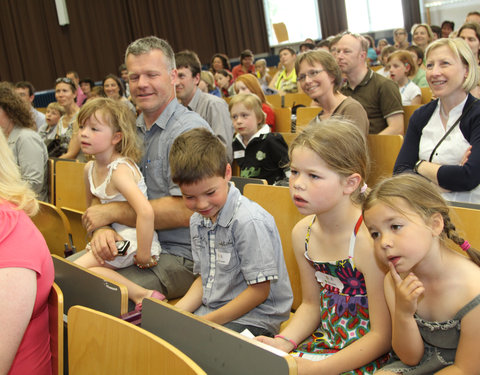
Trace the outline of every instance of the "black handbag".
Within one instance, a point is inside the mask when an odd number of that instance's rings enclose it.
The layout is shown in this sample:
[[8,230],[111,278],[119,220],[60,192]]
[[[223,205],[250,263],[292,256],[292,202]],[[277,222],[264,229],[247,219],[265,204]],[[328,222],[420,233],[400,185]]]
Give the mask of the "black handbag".
[[57,130],[55,138],[51,140],[45,141],[46,144],[49,157],[59,157],[68,151],[68,142],[65,142],[65,139],[59,135],[59,126],[61,125],[57,125]]

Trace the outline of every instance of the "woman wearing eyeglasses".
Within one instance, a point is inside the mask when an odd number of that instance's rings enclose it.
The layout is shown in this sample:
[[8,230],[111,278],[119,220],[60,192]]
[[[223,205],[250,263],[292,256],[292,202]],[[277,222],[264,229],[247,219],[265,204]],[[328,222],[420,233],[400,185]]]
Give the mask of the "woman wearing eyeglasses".
[[[77,90],[73,81],[69,78],[65,77],[60,77],[55,82],[55,97],[58,103],[64,107],[66,113],[59,120],[57,128],[57,134],[60,139],[63,152],[67,152],[70,140],[72,138],[73,130],[73,124],[79,109],[76,103],[76,94]],[[59,157],[62,158],[75,158],[77,155],[72,156],[64,154]],[[58,155],[49,155],[52,156],[60,156]]]
[[351,121],[360,128],[363,135],[367,136],[369,128],[369,122],[366,111],[360,103],[351,97],[347,97],[338,91],[342,84],[342,78],[340,69],[337,64],[335,59],[329,52],[322,50],[315,50],[306,52],[298,56],[295,63],[296,72],[298,72],[297,79],[303,91],[323,109],[312,122],[318,123],[333,116],[342,116]]
[[47,170],[47,166],[48,156],[46,147],[42,139],[36,131],[36,127],[29,109],[21,98],[9,83],[3,82],[0,85],[0,128],[8,142],[8,146],[13,154],[15,162],[19,168],[22,180],[28,182],[29,186],[36,194],[39,200],[47,201],[48,197]]
[[405,49],[410,45],[408,41],[408,35],[407,31],[403,28],[399,28],[394,30],[393,39],[394,37],[394,45],[396,49]]

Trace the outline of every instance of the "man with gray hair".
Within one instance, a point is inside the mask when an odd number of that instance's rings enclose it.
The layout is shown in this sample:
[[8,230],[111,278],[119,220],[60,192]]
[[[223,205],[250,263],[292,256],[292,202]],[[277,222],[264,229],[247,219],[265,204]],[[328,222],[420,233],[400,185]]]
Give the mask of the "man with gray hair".
[[341,38],[336,45],[336,52],[335,56],[340,69],[347,79],[341,90],[344,95],[352,97],[361,103],[367,113],[370,123],[369,134],[403,134],[403,111],[400,93],[397,85],[393,81],[378,74],[369,69],[366,63],[366,59],[368,47],[368,41],[363,37],[359,35],[350,33],[345,33]]
[[[151,36],[134,41],[127,47],[125,58],[129,78],[130,92],[133,100],[142,112],[137,121],[137,130],[145,145],[145,154],[140,165],[147,187],[148,198],[155,212],[155,226],[162,249],[157,264],[135,265],[118,270],[120,274],[146,288],[160,291],[169,299],[182,296],[189,288],[194,279],[192,271],[193,266],[189,230],[189,222],[192,212],[185,207],[179,187],[172,182],[169,164],[169,152],[172,144],[176,137],[192,128],[205,127],[211,131],[210,127],[197,113],[190,111],[175,99],[175,85],[177,74],[173,50],[165,40]],[[115,202],[110,204],[92,205],[85,212],[83,222],[88,231],[95,231],[90,246],[96,258],[102,263],[106,260],[114,258],[118,253],[114,242],[122,238],[108,226],[115,222],[134,227],[136,220],[135,213],[126,202]]]

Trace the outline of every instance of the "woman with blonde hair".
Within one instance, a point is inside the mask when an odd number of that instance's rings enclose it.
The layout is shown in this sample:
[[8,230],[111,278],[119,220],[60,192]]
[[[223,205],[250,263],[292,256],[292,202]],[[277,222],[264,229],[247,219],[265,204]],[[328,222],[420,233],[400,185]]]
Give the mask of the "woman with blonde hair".
[[423,176],[439,186],[446,200],[460,202],[480,203],[480,125],[480,102],[469,93],[477,84],[479,76],[472,51],[466,42],[461,38],[449,39],[443,38],[432,43],[426,50],[427,81],[434,95],[437,99],[419,108],[411,117],[403,144],[395,164],[394,173],[413,171]]
[[0,343],[0,373],[13,375],[34,374],[47,375],[52,373],[51,362],[48,311],[47,301],[54,277],[53,263],[47,246],[41,234],[27,215],[33,216],[38,210],[38,203],[33,192],[27,182],[23,180],[4,135],[0,131],[0,220],[1,224],[0,229],[0,298],[2,305],[0,316],[0,329],[2,336]]
[[262,109],[266,116],[266,124],[270,126],[271,131],[274,132],[275,130],[275,114],[271,105],[267,101],[263,91],[259,83],[257,78],[251,74],[245,74],[238,77],[235,82],[235,90],[237,94],[242,93],[253,93],[259,97],[262,103]]
[[411,32],[412,36],[412,41],[413,45],[416,45],[425,51],[427,47],[433,40],[433,32],[428,24],[420,23],[422,24],[415,24],[412,28]]

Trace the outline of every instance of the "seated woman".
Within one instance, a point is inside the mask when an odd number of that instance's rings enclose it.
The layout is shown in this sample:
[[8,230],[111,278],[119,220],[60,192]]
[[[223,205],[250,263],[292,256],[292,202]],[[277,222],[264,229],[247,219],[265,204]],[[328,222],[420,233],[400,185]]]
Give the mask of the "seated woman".
[[60,119],[57,126],[58,131],[58,135],[60,139],[64,154],[59,156],[61,158],[76,158],[76,153],[73,157],[67,152],[73,133],[73,124],[76,118],[79,108],[76,103],[76,94],[77,90],[74,82],[70,78],[62,77],[55,80],[55,97],[57,101],[65,110],[65,114]]
[[14,90],[10,83],[2,82],[0,85],[0,127],[4,135],[13,154],[15,161],[19,168],[22,179],[29,183],[31,189],[37,194],[37,198],[44,201],[48,201],[47,165],[48,159],[48,155],[46,146],[43,140],[36,131],[36,126],[33,120],[30,110],[22,99]]
[[199,89],[203,92],[212,94],[213,95],[221,98],[223,96],[222,95],[218,87],[216,87],[215,83],[215,79],[212,73],[209,71],[202,70],[200,74],[200,80],[198,85]]
[[231,71],[231,66],[229,60],[229,59],[225,54],[219,53],[215,53],[212,57],[210,65],[210,71],[215,77],[215,74],[219,72],[221,69]]
[[279,52],[280,63],[283,67],[283,69],[277,72],[272,79],[269,85],[270,88],[278,91],[278,94],[283,95],[287,93],[295,93],[299,92],[297,80],[297,74],[295,68],[295,64],[296,54],[294,50],[290,47],[282,47]]
[[135,107],[124,95],[125,90],[123,83],[120,78],[112,74],[108,74],[104,79],[102,85],[104,90],[105,96],[121,102],[124,104],[136,115],[136,111]]
[[298,73],[298,81],[303,91],[319,105],[323,108],[316,118],[311,121],[318,123],[329,118],[334,115],[343,116],[354,123],[366,138],[369,130],[369,121],[365,110],[361,104],[351,97],[347,97],[338,91],[342,83],[342,75],[334,57],[328,52],[324,50],[314,50],[299,55],[295,63],[296,69]]
[[427,47],[433,40],[433,33],[429,25],[421,23],[423,24],[414,24],[411,30],[412,36],[412,41],[413,45],[420,47],[424,52]]
[[[459,30],[457,36],[465,40],[472,50],[476,63],[478,69],[480,69],[479,63],[480,53],[480,25],[477,23],[464,23]],[[474,97],[480,98],[480,79],[476,86],[470,92]]]
[[233,77],[231,73],[227,70],[223,69],[220,69],[215,75],[215,79],[218,87],[221,91],[222,97],[229,97],[233,95],[235,95],[234,85],[232,83]]
[[[34,374],[43,375],[52,375],[51,361],[48,308],[47,303],[54,277],[53,263],[47,246],[41,234],[29,218],[37,212],[38,206],[34,193],[22,178],[4,136],[0,133],[0,223],[0,299],[2,303],[0,326],[2,338],[0,342],[0,373],[12,375]],[[4,83],[2,83],[0,98],[4,98]]]
[[480,125],[480,103],[469,92],[478,83],[479,76],[472,51],[466,42],[458,37],[454,39],[440,39],[434,42],[427,48],[426,55],[427,79],[433,93],[437,99],[419,108],[411,117],[404,141],[394,167],[394,174],[412,170],[430,180],[440,187],[446,200],[457,202],[467,202],[480,204]]
[[275,130],[275,114],[271,105],[267,101],[262,89],[259,83],[257,78],[251,74],[245,74],[238,77],[234,84],[236,93],[252,93],[258,96],[262,102],[262,109],[266,116],[266,124],[270,126],[270,129],[273,133]]

